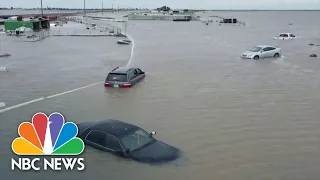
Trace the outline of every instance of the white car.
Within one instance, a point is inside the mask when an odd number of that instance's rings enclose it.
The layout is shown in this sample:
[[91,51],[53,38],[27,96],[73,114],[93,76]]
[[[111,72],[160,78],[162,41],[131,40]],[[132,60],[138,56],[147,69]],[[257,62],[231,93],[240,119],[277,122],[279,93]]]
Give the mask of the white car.
[[254,47],[247,51],[243,53],[242,52],[241,58],[246,59],[252,59],[257,60],[261,58],[265,58],[272,57],[277,58],[281,56],[282,52],[281,48],[276,47],[268,45],[261,45]]
[[294,35],[295,34],[290,33],[282,33],[278,36],[272,38],[275,40],[290,40],[298,38]]

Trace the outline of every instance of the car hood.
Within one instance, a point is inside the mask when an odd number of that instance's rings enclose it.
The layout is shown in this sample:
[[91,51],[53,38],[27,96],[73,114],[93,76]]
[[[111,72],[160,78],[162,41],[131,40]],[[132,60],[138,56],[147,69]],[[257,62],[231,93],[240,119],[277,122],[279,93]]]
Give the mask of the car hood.
[[81,123],[77,124],[78,129],[78,133],[77,136],[80,137],[81,137],[82,134],[85,130],[95,124],[91,122],[83,122],[85,123]]
[[180,152],[178,149],[157,140],[152,143],[138,150],[132,151],[130,154],[133,159],[140,162],[153,163],[158,163],[172,161],[180,157]]
[[241,54],[243,55],[250,56],[258,54],[256,53],[258,52],[246,51],[243,53]]

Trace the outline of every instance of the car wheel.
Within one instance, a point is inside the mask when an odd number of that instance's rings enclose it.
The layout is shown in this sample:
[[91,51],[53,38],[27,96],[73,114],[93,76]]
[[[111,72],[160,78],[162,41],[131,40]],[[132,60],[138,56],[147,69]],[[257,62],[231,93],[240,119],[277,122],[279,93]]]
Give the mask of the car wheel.
[[279,53],[275,53],[274,56],[274,58],[278,58],[280,56]]
[[253,59],[255,60],[258,60],[259,58],[259,56],[257,55],[256,56],[255,55]]

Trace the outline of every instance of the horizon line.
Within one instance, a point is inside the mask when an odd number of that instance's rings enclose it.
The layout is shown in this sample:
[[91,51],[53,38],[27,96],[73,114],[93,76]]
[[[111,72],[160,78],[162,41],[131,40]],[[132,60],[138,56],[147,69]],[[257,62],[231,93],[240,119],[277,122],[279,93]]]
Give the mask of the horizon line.
[[[179,10],[177,9],[183,10],[185,9],[193,11],[320,11],[320,9],[199,9],[201,8],[196,9],[190,8],[173,8],[170,10]],[[58,7],[47,7],[42,9],[46,10],[83,10],[83,8],[76,8]],[[0,10],[18,10],[16,9],[28,10],[41,9],[40,7],[29,8],[17,7],[13,7],[13,9],[6,7],[0,7]],[[133,7],[127,8],[122,8],[124,7],[120,8],[119,9],[125,9],[130,10],[128,9],[137,10],[135,9],[142,10],[155,10],[158,8],[131,8]],[[88,10],[101,10],[102,8],[85,8]],[[105,10],[117,9],[119,8],[103,8]]]

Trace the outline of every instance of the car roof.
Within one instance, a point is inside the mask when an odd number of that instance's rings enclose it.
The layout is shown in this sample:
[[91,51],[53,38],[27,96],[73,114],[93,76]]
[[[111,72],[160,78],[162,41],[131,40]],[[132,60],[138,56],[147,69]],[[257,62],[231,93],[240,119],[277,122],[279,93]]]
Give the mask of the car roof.
[[272,47],[276,48],[276,47],[269,45],[257,45],[259,46],[255,46],[258,47],[263,48],[268,47]]
[[130,70],[134,68],[124,67],[118,67],[114,69],[110,72],[112,73],[116,73],[125,74]]
[[98,122],[92,126],[91,125],[90,130],[98,130],[112,135],[116,137],[120,137],[127,134],[142,128],[140,128],[134,125],[122,121],[111,119],[107,119],[109,120],[105,120]]

